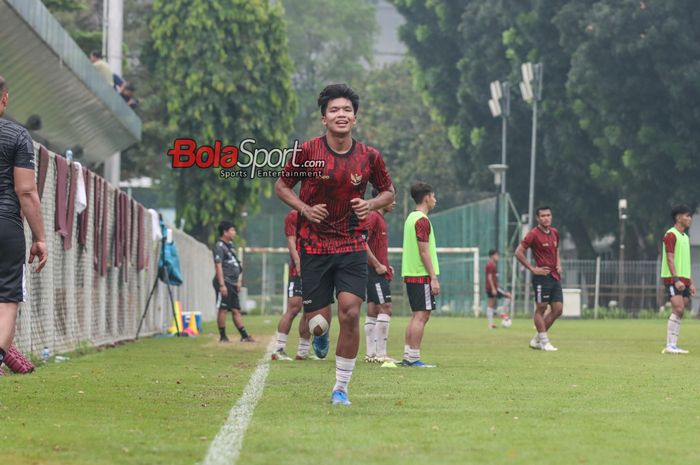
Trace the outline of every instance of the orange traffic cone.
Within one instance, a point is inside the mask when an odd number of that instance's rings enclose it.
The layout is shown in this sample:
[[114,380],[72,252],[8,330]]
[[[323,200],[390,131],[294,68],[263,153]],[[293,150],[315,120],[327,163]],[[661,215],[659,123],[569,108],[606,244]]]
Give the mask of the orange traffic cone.
[[190,312],[189,311],[190,315],[189,322],[187,330],[192,334],[190,335],[199,335],[199,333],[196,322],[195,313],[194,311]]

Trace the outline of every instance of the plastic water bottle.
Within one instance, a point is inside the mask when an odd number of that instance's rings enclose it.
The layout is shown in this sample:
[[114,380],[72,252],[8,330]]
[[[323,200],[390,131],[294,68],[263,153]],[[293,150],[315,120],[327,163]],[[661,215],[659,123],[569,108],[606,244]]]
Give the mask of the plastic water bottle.
[[49,348],[45,346],[42,351],[41,359],[45,362],[49,359],[50,353]]
[[65,153],[67,161],[70,162],[72,162],[73,158],[73,151],[69,148],[68,148]]

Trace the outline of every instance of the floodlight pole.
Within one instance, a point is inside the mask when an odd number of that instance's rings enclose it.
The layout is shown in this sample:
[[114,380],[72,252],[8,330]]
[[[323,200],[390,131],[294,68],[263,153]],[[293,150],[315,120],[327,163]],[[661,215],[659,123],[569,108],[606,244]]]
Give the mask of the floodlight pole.
[[531,228],[533,227],[534,209],[535,176],[536,170],[536,151],[538,107],[538,102],[541,98],[542,84],[542,77],[543,65],[539,63],[533,66],[535,87],[532,100],[533,104],[531,147],[531,161],[529,187],[528,210],[528,221]]
[[[507,154],[506,149],[507,145],[507,121],[510,111],[510,87],[507,81],[502,83],[503,102],[501,118],[502,122],[502,133],[501,156],[501,165],[507,165]],[[500,190],[501,194],[506,194],[506,172],[504,171],[502,175]]]
[[[538,102],[541,98],[542,89],[543,63],[538,63],[532,66],[534,88],[532,92],[533,113],[532,120],[531,153],[531,160],[529,186],[528,207],[528,230],[532,230],[534,215],[534,202],[536,162],[536,147],[537,125],[537,114]],[[527,273],[526,277],[525,300],[525,309],[529,308],[530,290],[530,286],[532,278],[531,273]],[[531,250],[528,248],[528,260],[531,260]]]

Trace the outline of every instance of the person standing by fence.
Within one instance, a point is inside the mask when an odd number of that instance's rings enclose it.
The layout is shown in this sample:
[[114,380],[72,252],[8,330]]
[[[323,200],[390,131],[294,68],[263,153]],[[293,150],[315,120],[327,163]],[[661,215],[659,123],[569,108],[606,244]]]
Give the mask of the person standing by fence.
[[[537,333],[532,339],[529,344],[531,348],[546,351],[557,351],[558,349],[551,344],[547,332],[563,311],[563,290],[560,282],[562,270],[559,249],[559,232],[551,226],[552,222],[552,212],[550,207],[544,206],[536,209],[537,226],[530,231],[521,242],[515,252],[516,257],[521,264],[533,273],[532,285],[536,296],[536,306],[533,318]],[[525,254],[526,248],[532,248],[536,266],[532,266]],[[552,307],[550,312],[545,314],[548,306]]]
[[255,342],[255,339],[248,334],[245,328],[241,314],[238,294],[241,288],[242,268],[239,260],[235,253],[232,242],[236,235],[236,229],[230,221],[223,221],[218,225],[219,238],[216,242],[213,251],[215,267],[215,276],[212,282],[216,295],[218,314],[218,324],[220,336],[220,342],[225,343],[230,342],[226,334],[226,311],[231,312],[234,325],[240,334],[242,342]]
[[[11,345],[15,332],[19,302],[23,302],[26,296],[25,279],[25,241],[22,214],[26,218],[32,233],[29,263],[33,263],[35,256],[39,259],[34,271],[39,272],[45,265],[48,255],[39,197],[35,179],[33,142],[27,130],[15,123],[0,118],[0,364],[4,363],[16,372],[13,361],[21,361],[24,357]],[[9,101],[9,92],[4,80],[0,75],[0,117],[3,116]]]
[[672,308],[672,312],[669,318],[667,326],[667,342],[662,354],[687,354],[690,352],[677,346],[680,329],[681,320],[684,314],[684,308],[689,305],[690,297],[696,295],[696,290],[691,274],[691,266],[690,243],[686,232],[692,222],[692,210],[686,205],[678,205],[672,209],[671,215],[675,225],[667,230],[663,238],[661,278],[668,293]]

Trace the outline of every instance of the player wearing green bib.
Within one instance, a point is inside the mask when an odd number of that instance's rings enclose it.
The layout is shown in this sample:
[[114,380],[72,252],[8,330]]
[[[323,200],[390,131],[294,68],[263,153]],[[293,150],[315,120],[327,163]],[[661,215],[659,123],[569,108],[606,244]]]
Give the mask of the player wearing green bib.
[[410,305],[413,312],[406,330],[404,359],[401,365],[415,367],[432,368],[436,365],[427,365],[420,360],[420,348],[425,326],[430,316],[430,312],[435,308],[435,297],[440,291],[440,285],[438,280],[439,268],[437,257],[435,235],[427,215],[436,205],[435,193],[430,185],[422,182],[417,182],[411,186],[411,195],[416,203],[416,210],[407,217],[404,227],[402,266],[402,273],[406,287]]
[[667,328],[667,343],[661,353],[676,354],[688,354],[687,350],[681,349],[677,345],[681,322],[684,312],[684,308],[689,305],[690,297],[695,295],[696,291],[691,273],[691,260],[689,239],[686,233],[692,222],[692,211],[687,205],[679,205],[673,208],[671,215],[674,221],[674,226],[667,231],[663,239],[661,276],[670,299],[672,307],[672,313],[669,318]]

